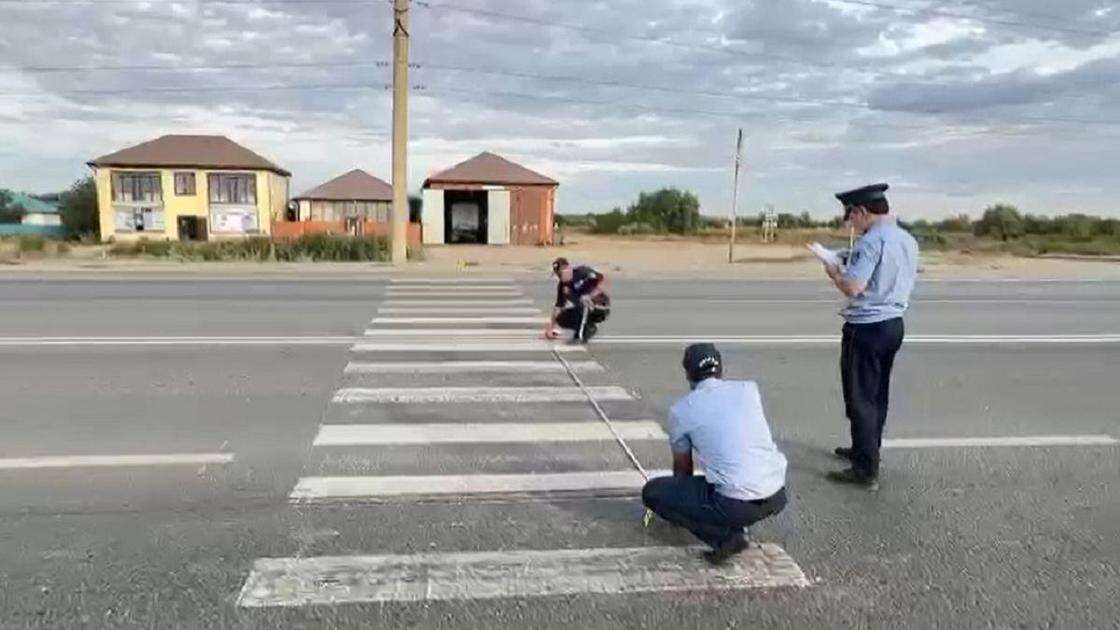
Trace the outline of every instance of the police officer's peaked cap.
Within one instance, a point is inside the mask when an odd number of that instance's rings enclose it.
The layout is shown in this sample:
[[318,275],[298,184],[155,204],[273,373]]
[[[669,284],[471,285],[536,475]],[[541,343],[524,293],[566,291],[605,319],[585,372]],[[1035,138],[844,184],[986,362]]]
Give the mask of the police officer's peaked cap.
[[683,367],[690,380],[694,381],[720,374],[722,370],[722,357],[717,348],[712,343],[699,343],[690,345],[686,348],[682,362]]
[[889,185],[885,183],[878,183],[847,191],[834,194],[844,207],[862,206],[872,202],[882,200],[886,198],[884,193],[889,189]]

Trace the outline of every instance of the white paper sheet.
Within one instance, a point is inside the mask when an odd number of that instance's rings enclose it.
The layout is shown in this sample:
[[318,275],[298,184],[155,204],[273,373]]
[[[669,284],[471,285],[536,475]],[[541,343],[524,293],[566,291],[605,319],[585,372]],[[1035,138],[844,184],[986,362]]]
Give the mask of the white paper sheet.
[[827,249],[818,242],[814,242],[807,245],[808,250],[819,260],[827,265],[843,267],[843,263],[837,252]]

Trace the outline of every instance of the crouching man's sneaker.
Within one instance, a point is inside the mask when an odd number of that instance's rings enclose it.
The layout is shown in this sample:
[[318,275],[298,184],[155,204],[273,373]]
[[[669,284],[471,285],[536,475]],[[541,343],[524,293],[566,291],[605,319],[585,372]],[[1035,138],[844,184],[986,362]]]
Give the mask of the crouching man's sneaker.
[[878,478],[875,476],[867,475],[858,471],[853,468],[849,468],[841,471],[832,471],[826,474],[826,478],[833,482],[854,485],[863,487],[870,491],[876,491],[879,489]]
[[704,552],[704,557],[710,564],[718,566],[725,563],[734,556],[744,551],[749,547],[749,543],[746,537],[742,533],[738,533],[731,536],[716,548],[710,551]]

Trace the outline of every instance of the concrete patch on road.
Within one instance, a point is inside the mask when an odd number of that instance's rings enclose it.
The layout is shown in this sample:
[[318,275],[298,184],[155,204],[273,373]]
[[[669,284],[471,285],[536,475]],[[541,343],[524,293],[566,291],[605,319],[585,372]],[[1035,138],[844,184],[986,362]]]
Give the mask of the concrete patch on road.
[[510,551],[400,555],[257,559],[236,603],[247,608],[341,604],[365,602],[405,602],[555,596],[560,595],[742,590],[747,589],[810,586],[809,581],[795,561],[777,544],[761,543],[722,567],[712,567],[702,560],[700,547],[649,547]]
[[[368,388],[356,387],[339,389],[331,401],[341,404],[364,403],[395,403],[400,404],[429,403],[516,403],[583,402],[588,398],[579,387],[531,387],[426,387],[404,388]],[[618,386],[587,387],[588,394],[597,401],[628,401],[636,399],[633,394]]]

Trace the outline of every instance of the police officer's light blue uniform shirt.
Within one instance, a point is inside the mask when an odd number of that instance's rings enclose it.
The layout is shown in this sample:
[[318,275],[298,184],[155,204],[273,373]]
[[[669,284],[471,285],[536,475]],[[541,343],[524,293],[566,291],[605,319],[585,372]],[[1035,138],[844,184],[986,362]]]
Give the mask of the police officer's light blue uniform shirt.
[[862,324],[880,322],[899,317],[908,309],[910,297],[916,281],[919,254],[917,242],[910,234],[901,228],[893,218],[878,220],[857,242],[851,252],[844,274],[847,278],[866,283],[866,288],[861,294],[851,299],[841,314],[848,323]]
[[671,450],[678,455],[695,451],[708,481],[714,485],[719,493],[729,498],[749,501],[768,498],[785,486],[787,460],[774,443],[764,414],[758,386],[752,381],[726,381],[711,377],[699,383],[693,391],[671,406],[669,418],[669,433]]

